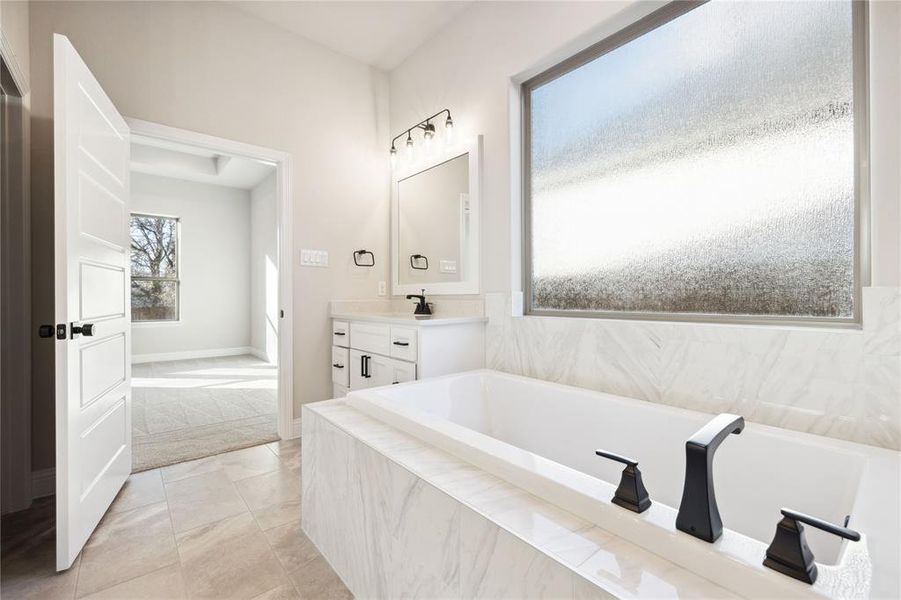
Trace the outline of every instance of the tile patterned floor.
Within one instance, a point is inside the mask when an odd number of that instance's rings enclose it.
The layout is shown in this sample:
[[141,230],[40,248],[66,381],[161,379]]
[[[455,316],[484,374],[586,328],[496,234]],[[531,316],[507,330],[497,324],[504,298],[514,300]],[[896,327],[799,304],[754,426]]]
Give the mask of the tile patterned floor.
[[140,471],[277,440],[277,367],[250,355],[137,364],[132,366],[133,414],[133,470]]
[[350,593],[300,528],[300,439],[252,447],[132,475],[69,572],[54,574],[54,531],[52,526],[53,498],[39,500],[31,510],[3,517],[2,569],[0,573],[0,595],[6,599],[122,599],[233,598],[277,600],[351,598]]

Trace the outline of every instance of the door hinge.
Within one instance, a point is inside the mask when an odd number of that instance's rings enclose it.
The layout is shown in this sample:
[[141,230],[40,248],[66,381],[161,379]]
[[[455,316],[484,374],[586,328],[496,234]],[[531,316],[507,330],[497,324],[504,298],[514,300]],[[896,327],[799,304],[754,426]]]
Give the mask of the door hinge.
[[279,312],[280,314],[280,318],[284,318],[284,310],[280,310]]

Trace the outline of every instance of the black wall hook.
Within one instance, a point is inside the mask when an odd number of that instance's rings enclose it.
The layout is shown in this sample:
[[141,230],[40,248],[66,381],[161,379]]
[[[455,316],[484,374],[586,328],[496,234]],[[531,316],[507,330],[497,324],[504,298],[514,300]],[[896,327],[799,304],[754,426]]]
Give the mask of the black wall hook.
[[[371,267],[375,266],[375,260],[374,255],[370,250],[361,249],[353,252],[354,265],[361,267]],[[370,256],[371,260],[367,262],[360,262],[360,259],[366,255]]]

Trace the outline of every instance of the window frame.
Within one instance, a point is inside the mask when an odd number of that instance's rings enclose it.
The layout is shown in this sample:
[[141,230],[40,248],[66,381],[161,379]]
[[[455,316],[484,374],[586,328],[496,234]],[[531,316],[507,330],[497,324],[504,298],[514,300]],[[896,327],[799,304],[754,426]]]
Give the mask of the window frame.
[[[175,238],[176,272],[175,277],[136,276],[131,273],[131,264],[129,259],[129,269],[130,281],[155,281],[174,282],[176,290],[175,319],[161,319],[131,320],[132,325],[168,325],[181,323],[181,245],[180,241],[181,235],[181,221],[179,217],[173,215],[134,211],[129,214],[129,233],[131,219],[135,217],[142,217],[175,220]],[[131,306],[131,287],[129,283],[129,303]],[[131,234],[128,239],[131,241]]]
[[624,320],[758,325],[807,326],[860,330],[862,322],[862,288],[870,284],[870,240],[869,236],[870,204],[869,159],[868,0],[850,0],[852,12],[852,39],[855,197],[854,218],[853,313],[851,317],[834,318],[787,315],[734,315],[719,313],[694,313],[536,309],[532,302],[531,184],[531,92],[536,89],[660,27],[707,3],[709,0],[674,0],[633,23],[522,82],[519,86],[521,105],[521,204],[521,219],[523,316],[613,319]]

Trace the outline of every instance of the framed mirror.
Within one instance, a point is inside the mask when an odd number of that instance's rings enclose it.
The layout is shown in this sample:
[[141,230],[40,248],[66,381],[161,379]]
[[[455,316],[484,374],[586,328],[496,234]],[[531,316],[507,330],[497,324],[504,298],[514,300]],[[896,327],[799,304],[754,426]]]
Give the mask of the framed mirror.
[[441,295],[454,294],[477,294],[479,290],[479,242],[481,135],[471,143],[435,151],[423,160],[407,164],[395,170],[393,182],[391,228],[392,234],[392,294],[397,295],[416,293],[425,288],[427,294]]

